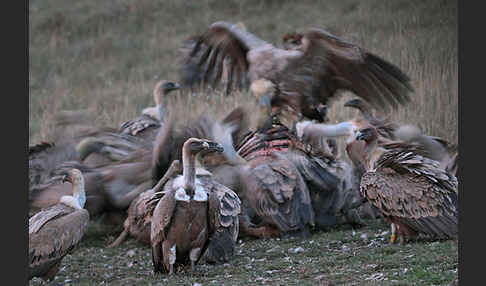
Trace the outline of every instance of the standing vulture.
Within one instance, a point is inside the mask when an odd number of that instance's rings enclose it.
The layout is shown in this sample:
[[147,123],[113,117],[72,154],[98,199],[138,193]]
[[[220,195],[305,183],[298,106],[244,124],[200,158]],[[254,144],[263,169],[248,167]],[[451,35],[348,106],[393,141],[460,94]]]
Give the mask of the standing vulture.
[[214,237],[227,229],[231,229],[229,241],[223,241],[234,245],[238,234],[238,221],[237,217],[240,211],[240,200],[234,192],[214,180],[209,172],[196,166],[196,157],[213,152],[223,152],[223,147],[219,144],[211,141],[195,138],[190,138],[184,143],[182,152],[183,174],[171,180],[165,184],[163,191],[155,194],[158,201],[153,213],[151,224],[151,243],[154,272],[168,272],[173,275],[175,264],[185,264],[189,261],[193,271],[197,262],[215,240]]
[[[181,71],[185,83],[191,85],[201,81],[205,84],[215,84],[221,81],[224,61],[228,59],[231,66],[226,87],[233,87],[233,82],[242,82],[248,77],[250,84],[257,80],[263,79],[272,82],[276,87],[265,103],[277,108],[290,107],[294,112],[294,122],[302,116],[312,119],[315,113],[314,108],[320,103],[328,106],[328,100],[336,95],[337,90],[348,90],[379,108],[386,109],[390,106],[396,107],[409,101],[409,92],[413,91],[409,77],[396,66],[356,45],[347,42],[321,29],[309,28],[299,33],[300,43],[296,48],[281,49],[236,26],[226,22],[215,22],[203,34],[192,38],[192,50],[186,54]],[[227,88],[226,93],[231,91]]]
[[402,244],[410,238],[416,236],[420,233],[439,238],[456,238],[458,234],[458,182],[456,177],[439,167],[437,161],[429,159],[421,155],[422,150],[416,146],[404,143],[393,143],[377,146],[378,133],[374,127],[362,128],[358,133],[356,139],[366,142],[364,148],[355,151],[362,151],[356,157],[361,159],[362,164],[366,171],[361,178],[360,191],[365,198],[382,212],[385,220],[391,224],[391,242],[395,243],[397,234]]
[[86,200],[84,185],[84,179],[82,173],[76,169],[70,169],[65,176],[65,180],[72,182],[72,196],[62,196],[58,204],[40,211],[29,219],[29,280],[34,277],[41,277],[45,280],[52,280],[58,271],[62,260],[81,240],[88,224],[90,218],[88,211],[83,208]]

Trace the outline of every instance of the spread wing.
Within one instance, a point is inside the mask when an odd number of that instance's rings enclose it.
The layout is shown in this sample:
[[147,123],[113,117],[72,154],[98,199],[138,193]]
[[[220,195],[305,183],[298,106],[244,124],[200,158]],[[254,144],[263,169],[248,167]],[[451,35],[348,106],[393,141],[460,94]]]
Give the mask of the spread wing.
[[209,214],[209,241],[207,249],[202,257],[206,262],[213,263],[222,263],[230,261],[234,253],[235,245],[239,232],[239,221],[238,216],[241,210],[240,208],[241,202],[237,194],[225,186],[215,181],[209,176],[201,176],[200,180],[208,192],[209,196],[209,206],[208,210]]
[[294,59],[290,59],[287,68],[281,73],[279,88],[282,97],[297,110],[305,110],[309,106],[314,106],[318,103],[327,104],[329,99],[335,95],[337,90],[346,90],[350,91],[378,108],[385,109],[389,106],[396,108],[399,104],[404,104],[410,101],[408,93],[414,90],[410,83],[410,78],[396,66],[377,56],[359,47],[336,37],[321,29],[312,28],[305,31],[302,38],[302,47],[303,55]]
[[59,204],[38,213],[29,219],[29,260],[31,275],[40,275],[54,264],[59,261],[80,242],[89,221],[89,213],[84,209],[78,210]]
[[172,216],[174,212],[176,206],[175,193],[175,189],[169,188],[163,195],[158,202],[153,211],[151,223],[151,234],[150,236],[152,252],[152,258],[154,269],[157,271],[164,271],[163,254],[162,243],[166,238],[168,228],[170,225]]
[[185,85],[191,86],[200,83],[214,85],[222,81],[224,69],[227,74],[225,76],[228,81],[226,85],[226,94],[230,92],[230,88],[234,85],[244,85],[249,65],[249,63],[246,57],[248,52],[253,49],[270,44],[248,32],[240,29],[235,25],[225,22],[216,22],[210,26],[206,32],[199,36],[193,37],[185,43],[182,68],[181,73],[181,82]]
[[284,232],[297,231],[303,229],[307,224],[314,225],[314,213],[312,209],[309,191],[303,179],[297,170],[290,161],[274,156],[268,156],[264,160],[250,161],[252,165],[244,169],[242,175],[245,182],[242,189],[242,195],[247,201],[249,205],[263,221],[277,227],[280,231]]
[[416,231],[440,237],[456,237],[458,220],[458,195],[457,191],[458,183],[456,178],[439,167],[437,162],[421,156],[414,152],[409,145],[399,144],[394,144],[389,151],[384,153],[376,163],[376,172],[366,172],[361,179],[360,190],[364,196],[386,216],[392,216],[400,220]]

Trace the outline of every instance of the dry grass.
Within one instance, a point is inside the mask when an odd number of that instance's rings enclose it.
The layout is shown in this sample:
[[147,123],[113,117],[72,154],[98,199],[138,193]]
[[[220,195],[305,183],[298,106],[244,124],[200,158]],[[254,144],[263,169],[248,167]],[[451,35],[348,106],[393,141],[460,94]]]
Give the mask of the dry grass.
[[[100,3],[96,1],[69,2],[57,0],[29,1],[29,144],[50,139],[52,132],[52,114],[61,109],[93,108],[93,124],[115,126],[139,113],[142,108],[153,104],[152,89],[159,78],[177,80],[177,49],[185,38],[193,34],[202,32],[208,25],[217,20],[243,21],[248,29],[264,39],[278,44],[283,34],[301,27],[314,26],[322,27],[379,55],[401,67],[412,78],[416,93],[411,104],[393,114],[397,121],[416,124],[429,134],[443,137],[457,143],[458,95],[457,80],[457,30],[456,1],[413,1],[405,0],[381,1],[375,0],[363,2],[355,0],[336,1],[176,1],[120,0]],[[342,102],[351,95],[346,95],[334,103],[331,114],[333,121],[345,120],[356,114],[342,107]],[[224,102],[223,107],[212,107],[217,112],[240,103],[249,104],[245,97],[218,99]]]

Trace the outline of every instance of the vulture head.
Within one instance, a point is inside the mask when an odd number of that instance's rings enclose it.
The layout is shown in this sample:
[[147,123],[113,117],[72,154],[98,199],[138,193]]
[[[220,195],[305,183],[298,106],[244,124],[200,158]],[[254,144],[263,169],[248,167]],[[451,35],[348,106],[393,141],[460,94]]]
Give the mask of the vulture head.
[[65,196],[61,197],[60,201],[75,208],[80,209],[84,207],[86,201],[85,186],[85,181],[83,175],[81,171],[73,168],[68,170],[63,173],[62,182],[66,182],[67,181],[71,183],[73,188],[73,196]]
[[302,39],[303,35],[298,33],[287,33],[289,34],[285,34],[282,39],[283,44],[283,48],[286,50],[300,50],[302,47]]
[[153,92],[154,100],[156,104],[157,105],[162,104],[164,96],[168,95],[172,91],[180,89],[180,85],[178,83],[165,80],[160,80],[156,85]]
[[[279,112],[276,108],[272,108],[272,99],[276,89],[275,85],[270,81],[264,79],[260,79],[252,82],[250,89],[252,93],[255,97],[257,101],[259,108],[259,112],[258,116],[257,125],[259,127],[265,126],[271,123],[272,116]],[[270,124],[269,128],[272,126]]]
[[203,157],[207,154],[215,152],[223,153],[224,149],[222,145],[216,142],[213,142],[208,140],[195,138],[190,138],[184,143],[183,147],[184,153],[192,154],[193,155],[198,154],[198,155]]

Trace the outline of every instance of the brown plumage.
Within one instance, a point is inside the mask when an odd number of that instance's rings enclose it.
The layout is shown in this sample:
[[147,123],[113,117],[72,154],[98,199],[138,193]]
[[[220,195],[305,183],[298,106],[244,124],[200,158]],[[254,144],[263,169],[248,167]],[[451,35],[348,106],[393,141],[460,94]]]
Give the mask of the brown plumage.
[[166,183],[162,192],[156,193],[158,201],[153,213],[151,224],[151,235],[152,257],[155,272],[168,271],[171,275],[174,271],[174,264],[185,264],[190,261],[193,271],[196,263],[205,252],[210,243],[208,238],[221,231],[225,228],[233,228],[229,241],[234,245],[238,231],[237,217],[240,211],[239,206],[240,202],[236,194],[224,186],[214,181],[206,170],[196,167],[196,154],[215,152],[222,152],[223,148],[220,144],[205,140],[190,137],[183,145],[183,174]]
[[45,280],[52,280],[58,271],[62,260],[81,240],[88,224],[89,220],[89,212],[83,208],[85,200],[84,185],[84,181],[82,173],[76,169],[71,169],[64,178],[72,183],[72,196],[63,196],[59,203],[41,211],[29,219],[29,280],[34,277],[41,277]]
[[153,95],[154,101],[156,105],[155,107],[148,107],[142,110],[142,114],[134,119],[123,122],[120,127],[120,133],[139,137],[144,139],[151,143],[154,140],[159,128],[160,128],[164,119],[166,112],[164,103],[167,99],[167,97],[171,92],[180,88],[180,84],[161,79],[154,88]]
[[356,188],[353,191],[350,173],[351,169],[347,164],[321,152],[316,152],[311,146],[302,142],[283,125],[275,123],[272,128],[250,134],[237,145],[238,153],[249,163],[239,167],[239,178],[241,187],[235,188],[243,202],[244,207],[242,220],[240,224],[242,233],[259,237],[265,237],[269,234],[288,236],[306,236],[309,227],[314,225],[319,228],[324,229],[344,223],[361,224],[361,220],[354,215],[352,209],[359,205],[359,195]]
[[125,239],[129,235],[133,237],[138,241],[146,245],[150,245],[150,240],[151,222],[153,211],[155,204],[147,204],[152,198],[157,191],[158,193],[168,180],[181,173],[182,173],[182,166],[179,160],[174,160],[166,173],[154,187],[140,194],[131,202],[127,212],[127,217],[124,223],[124,229],[117,239],[107,247],[115,247],[121,244]]
[[361,179],[360,190],[363,196],[381,211],[386,221],[392,223],[392,242],[394,242],[397,234],[403,243],[409,238],[421,233],[440,238],[456,238],[458,234],[458,195],[457,191],[458,183],[456,177],[440,168],[438,163],[423,156],[423,150],[416,146],[404,143],[393,143],[387,144],[379,148],[376,143],[378,135],[376,129],[371,127],[359,130],[356,140],[362,140],[366,143],[361,158],[366,170]]
[[[205,83],[216,83],[221,81],[224,61],[229,58],[231,65],[229,82],[241,82],[248,76],[250,83],[260,79],[268,80],[276,86],[275,91],[271,96],[271,106],[279,108],[289,105],[298,116],[302,115],[311,118],[314,111],[308,109],[321,103],[328,106],[328,100],[336,95],[338,90],[348,90],[379,108],[396,107],[409,101],[409,92],[413,91],[409,77],[397,67],[381,58],[357,46],[342,40],[321,29],[310,28],[301,33],[301,46],[297,49],[281,49],[236,26],[226,22],[216,22],[210,26],[206,32],[192,39],[195,43],[192,47],[192,51],[188,53],[182,68],[182,76],[188,85],[201,81]],[[226,86],[233,87],[232,83]],[[196,57],[197,63],[193,62]]]

